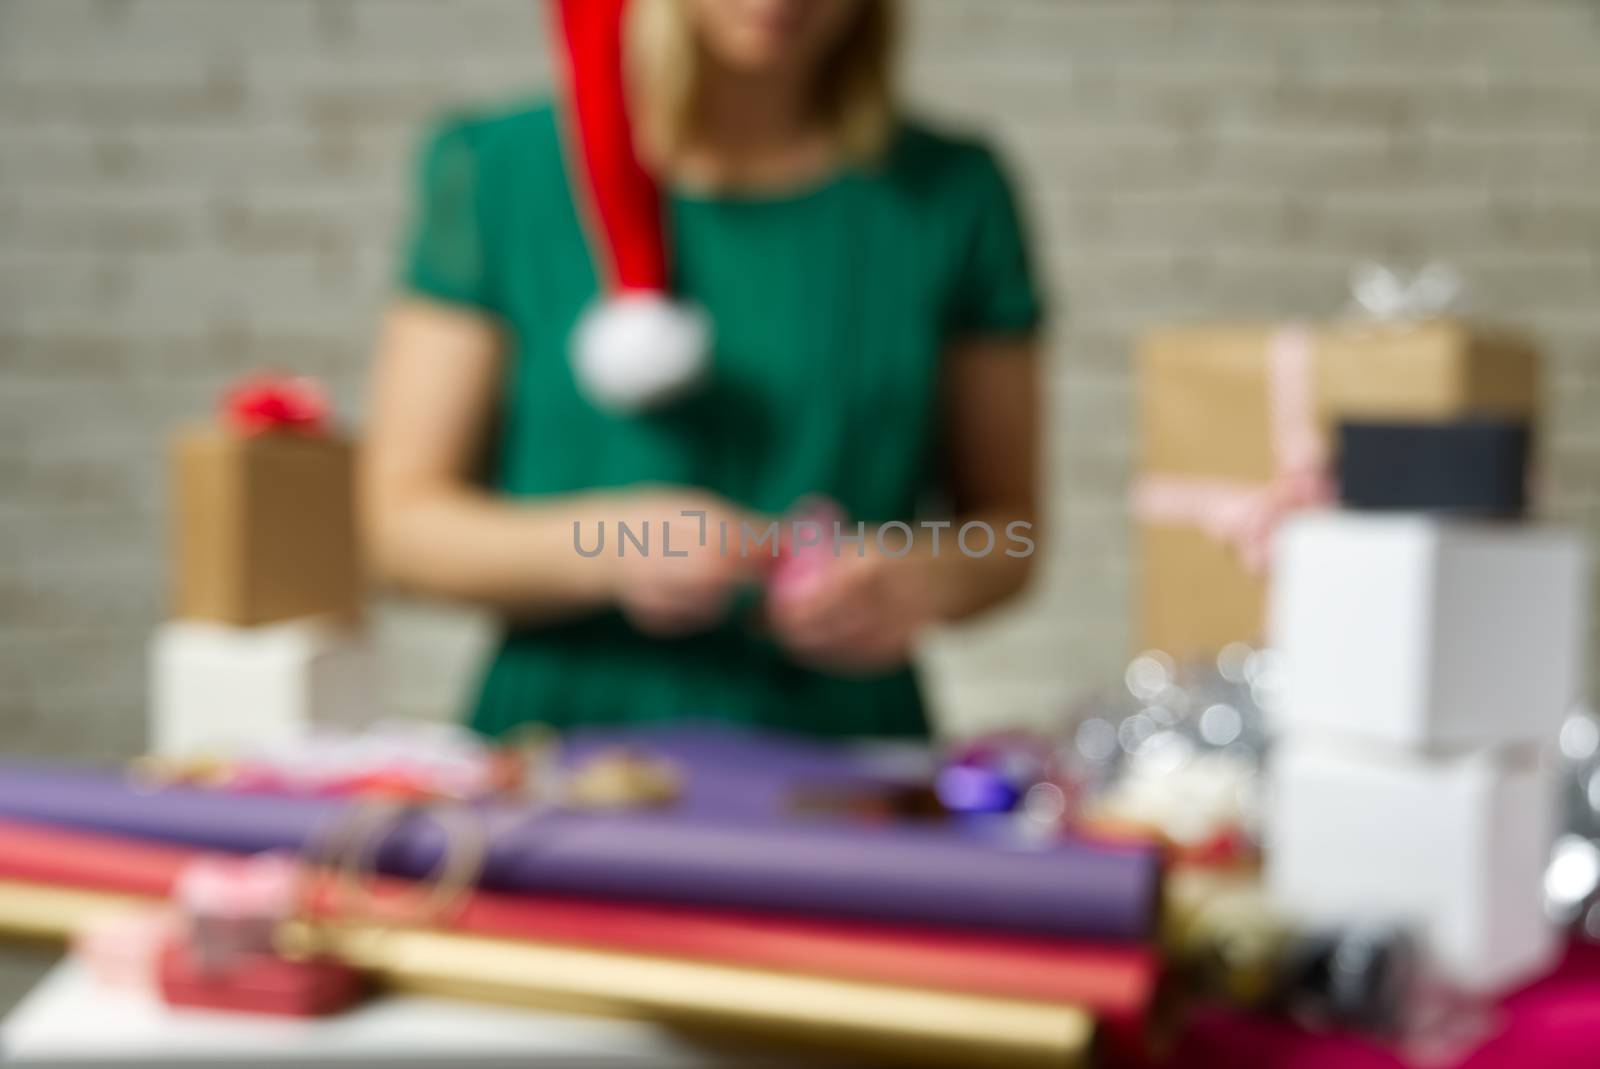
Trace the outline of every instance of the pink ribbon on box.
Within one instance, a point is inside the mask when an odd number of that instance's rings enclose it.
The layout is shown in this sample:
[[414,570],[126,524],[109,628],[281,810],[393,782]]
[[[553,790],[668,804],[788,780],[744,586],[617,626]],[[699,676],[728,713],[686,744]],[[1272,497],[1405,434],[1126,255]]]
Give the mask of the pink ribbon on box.
[[1145,523],[1197,527],[1210,537],[1233,546],[1244,566],[1253,574],[1263,574],[1270,565],[1272,538],[1279,524],[1291,513],[1332,503],[1338,496],[1316,422],[1314,391],[1314,344],[1311,332],[1302,326],[1288,326],[1274,333],[1268,344],[1267,367],[1273,474],[1264,485],[1236,480],[1154,474],[1140,476],[1133,491],[1133,511]]

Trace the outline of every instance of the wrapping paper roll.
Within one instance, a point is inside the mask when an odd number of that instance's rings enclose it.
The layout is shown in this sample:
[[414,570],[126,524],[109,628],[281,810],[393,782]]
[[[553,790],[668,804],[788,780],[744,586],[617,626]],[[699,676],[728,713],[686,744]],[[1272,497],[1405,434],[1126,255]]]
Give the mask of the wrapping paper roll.
[[[706,813],[687,805],[682,811],[593,813],[490,807],[481,810],[489,841],[481,882],[484,888],[866,919],[1097,940],[1141,940],[1152,934],[1160,892],[1160,858],[1152,847],[1067,841],[1040,846],[1014,842],[996,824],[962,830],[940,826],[867,826],[794,821],[753,806],[749,812],[730,807]],[[227,794],[193,788],[144,789],[113,773],[0,764],[0,816],[191,846],[239,852],[313,848],[338,822],[348,803],[327,800]],[[448,847],[443,827],[417,819],[394,830],[378,855],[382,871],[415,878],[433,870]]]
[[[841,922],[538,896],[476,892],[439,924],[459,933],[686,959],[1000,997],[1077,1004],[1131,1033],[1143,1031],[1161,980],[1161,961],[1154,948],[1073,943],[1054,940]],[[135,896],[168,898],[180,873],[203,852],[0,820],[0,879]],[[374,889],[381,898],[392,900],[405,890],[383,880]]]
[[[763,1039],[920,1066],[982,1066],[1066,1069],[1086,1065],[1095,1039],[1093,1019],[1081,1008],[1053,1003],[994,998],[459,934],[342,923],[318,927],[321,946],[393,989],[522,1005],[629,1014],[685,1028],[758,1036]],[[64,937],[83,923],[129,904],[128,896],[0,880],[0,931],[33,936]]]
[[700,817],[719,818],[732,811],[761,819],[784,819],[797,786],[847,788],[892,782],[903,783],[924,781],[932,772],[932,754],[914,743],[896,742],[865,746],[803,738],[775,732],[741,730],[724,726],[676,724],[627,727],[587,727],[575,729],[562,737],[562,756],[567,765],[578,765],[608,751],[626,750],[665,760],[687,771],[677,811]]
[[138,910],[148,910],[157,901],[149,897],[11,880],[0,880],[0,933],[9,938],[48,941],[69,941],[80,932],[97,923]]
[[1023,1069],[1032,1066],[1066,1069],[1087,1064],[1095,1033],[1092,1017],[1071,1005],[999,999],[658,958],[641,957],[423,931],[392,931],[356,926],[332,932],[336,954],[397,988],[454,996],[478,996],[522,1004],[547,1004],[550,1000],[638,1015],[684,1027],[723,1029],[845,1053],[885,1058],[908,1065],[989,1066]]

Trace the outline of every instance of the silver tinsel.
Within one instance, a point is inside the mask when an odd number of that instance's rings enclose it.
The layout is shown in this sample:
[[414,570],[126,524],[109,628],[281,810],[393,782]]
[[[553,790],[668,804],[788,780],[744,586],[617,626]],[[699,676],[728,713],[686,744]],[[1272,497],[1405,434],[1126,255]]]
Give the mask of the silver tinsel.
[[1275,654],[1236,643],[1224,649],[1215,661],[1180,665],[1163,652],[1149,651],[1130,661],[1118,691],[1089,698],[1072,711],[1074,727],[1066,751],[1057,758],[1088,795],[1090,815],[1154,826],[1177,843],[1194,844],[1218,833],[1236,830],[1253,837],[1259,825],[1261,767],[1268,748],[1270,719],[1281,694],[1281,670]]
[[1546,870],[1544,887],[1546,908],[1553,921],[1592,941],[1600,941],[1600,720],[1591,709],[1578,708],[1564,721],[1559,738],[1560,797],[1562,830],[1553,847],[1551,860]]

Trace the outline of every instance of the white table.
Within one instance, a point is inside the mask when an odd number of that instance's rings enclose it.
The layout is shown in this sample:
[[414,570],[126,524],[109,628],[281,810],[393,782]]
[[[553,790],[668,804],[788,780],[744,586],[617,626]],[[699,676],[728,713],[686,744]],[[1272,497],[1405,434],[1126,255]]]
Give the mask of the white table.
[[0,1066],[9,1069],[104,1069],[111,1066],[197,1069],[202,1066],[282,1069],[318,1066],[411,1069],[531,1069],[574,1065],[580,1069],[686,1069],[690,1067],[799,1066],[805,1062],[764,1054],[743,1054],[696,1044],[666,1029],[641,1022],[539,1012],[412,996],[385,996],[335,1018],[300,1020],[169,1008],[152,995],[107,990],[95,984],[80,965],[69,958],[51,970],[0,1025]]

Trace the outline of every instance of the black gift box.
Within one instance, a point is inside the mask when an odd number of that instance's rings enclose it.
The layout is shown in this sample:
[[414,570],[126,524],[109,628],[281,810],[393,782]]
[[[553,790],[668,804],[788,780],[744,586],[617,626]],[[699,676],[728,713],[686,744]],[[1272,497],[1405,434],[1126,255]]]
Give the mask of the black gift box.
[[1507,518],[1523,514],[1527,504],[1527,473],[1530,455],[1530,430],[1525,423],[1500,420],[1472,420],[1446,423],[1402,423],[1348,422],[1339,425],[1338,474],[1341,500],[1347,508],[1374,510],[1443,512]]

